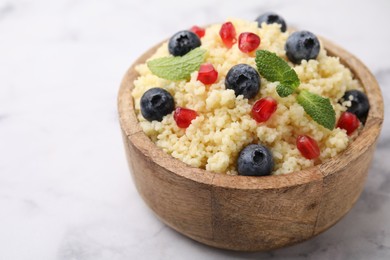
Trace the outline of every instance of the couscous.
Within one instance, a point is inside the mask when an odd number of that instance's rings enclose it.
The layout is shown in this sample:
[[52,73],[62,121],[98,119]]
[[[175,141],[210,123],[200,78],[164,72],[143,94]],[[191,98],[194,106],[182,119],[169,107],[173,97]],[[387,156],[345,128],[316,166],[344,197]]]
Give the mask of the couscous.
[[[275,54],[286,62],[296,73],[300,81],[299,91],[307,91],[328,99],[335,113],[335,118],[340,122],[340,117],[352,105],[353,95],[343,100],[346,91],[363,91],[361,84],[355,79],[350,70],[340,63],[339,58],[329,56],[320,41],[318,53],[315,58],[295,60],[286,55],[286,43],[291,33],[282,28],[281,23],[261,23],[230,18],[227,23],[211,25],[198,34],[199,42],[195,39],[193,44],[205,51],[204,65],[190,74],[189,78],[180,80],[168,80],[154,74],[146,63],[137,66],[138,77],[135,81],[132,93],[139,122],[143,130],[157,146],[173,156],[189,165],[215,172],[234,175],[239,174],[238,165],[239,156],[245,148],[253,144],[260,144],[268,149],[272,157],[272,166],[270,174],[285,174],[300,170],[322,162],[343,151],[358,133],[358,129],[351,132],[340,123],[332,129],[328,129],[314,120],[297,101],[297,94],[292,94],[282,98],[277,91],[278,82],[272,82],[259,74],[258,90],[248,94],[228,86],[227,76],[232,67],[241,64],[256,69],[256,50],[266,50]],[[141,100],[146,91],[157,88],[165,90],[173,99],[165,116],[146,119],[141,110]],[[307,136],[318,146],[319,154],[310,159],[302,154],[297,137]],[[165,41],[158,49],[155,54],[150,57],[149,61],[172,55],[170,43]],[[226,41],[228,35],[222,33],[222,26],[232,26],[237,34],[233,41]],[[256,119],[252,111],[255,104],[260,109],[267,105],[268,112]],[[180,119],[177,113],[181,113],[191,120]],[[362,127],[362,123],[358,123],[357,127]],[[248,44],[241,44],[246,40]]]

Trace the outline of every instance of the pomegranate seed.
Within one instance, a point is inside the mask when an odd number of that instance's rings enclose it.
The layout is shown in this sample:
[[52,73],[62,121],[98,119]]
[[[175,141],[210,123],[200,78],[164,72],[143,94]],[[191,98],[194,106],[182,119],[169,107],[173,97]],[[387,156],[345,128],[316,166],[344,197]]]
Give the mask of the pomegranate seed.
[[200,38],[202,38],[205,34],[205,29],[197,26],[193,26],[190,30],[194,33]]
[[346,130],[348,135],[350,135],[359,127],[360,123],[360,122],[356,115],[350,112],[343,112],[338,121],[337,126],[339,128],[344,129]]
[[307,159],[314,159],[320,156],[320,150],[316,141],[310,137],[306,135],[301,135],[297,137],[296,142],[297,147],[301,154]]
[[243,52],[245,53],[249,53],[257,49],[257,48],[260,44],[261,41],[259,36],[253,33],[249,32],[244,32],[239,35],[238,44],[239,49]]
[[191,121],[197,117],[197,115],[196,111],[190,109],[179,107],[178,106],[175,110],[174,115],[174,119],[176,122],[178,127],[183,128],[187,128],[191,123]]
[[277,108],[277,101],[270,97],[265,97],[267,98],[258,99],[260,100],[256,101],[252,108],[252,117],[259,123],[267,121],[276,110]]
[[208,63],[206,63],[201,65],[199,70],[197,80],[201,81],[204,84],[209,85],[207,84],[212,84],[216,82],[218,76],[218,72],[215,69],[212,64]]
[[234,27],[232,23],[231,22],[227,22],[222,25],[219,33],[222,40],[226,47],[231,48],[233,44],[235,44],[237,41],[236,36],[236,32]]

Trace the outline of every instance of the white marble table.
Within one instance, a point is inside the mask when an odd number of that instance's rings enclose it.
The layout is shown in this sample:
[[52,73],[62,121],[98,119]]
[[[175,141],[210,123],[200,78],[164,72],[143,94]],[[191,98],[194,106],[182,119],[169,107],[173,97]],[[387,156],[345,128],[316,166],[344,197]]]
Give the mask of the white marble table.
[[363,60],[376,76],[382,88],[386,103],[390,97],[390,0],[355,1],[328,0],[324,1],[210,1],[204,0],[188,1],[64,0],[0,0],[0,260],[26,259],[39,260],[51,259],[88,260],[111,259],[297,259],[390,259],[390,123],[386,120],[365,189],[360,199],[348,215],[328,231],[311,240],[295,246],[266,253],[237,253],[209,248],[185,238],[159,222],[139,197],[129,175],[120,134],[116,108],[116,96],[119,84],[126,69],[146,49],[179,30],[197,24],[206,24],[223,21],[227,17],[254,18],[265,11],[273,10],[283,15],[289,24],[325,36],[349,50]]

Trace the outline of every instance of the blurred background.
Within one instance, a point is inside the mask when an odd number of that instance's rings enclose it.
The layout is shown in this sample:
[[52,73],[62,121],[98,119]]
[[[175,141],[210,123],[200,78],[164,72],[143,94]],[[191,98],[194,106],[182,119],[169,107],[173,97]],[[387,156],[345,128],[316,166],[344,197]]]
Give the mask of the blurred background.
[[230,16],[252,20],[266,11],[275,11],[284,17],[289,26],[308,30],[332,40],[360,58],[375,75],[381,86],[387,110],[389,110],[390,86],[390,0],[354,1],[333,0],[321,1],[261,1],[220,1],[216,0],[176,1],[143,0],[139,1],[113,0],[0,0],[0,259],[75,259],[79,260],[116,259],[362,259],[390,259],[390,160],[390,122],[386,119],[364,192],[352,211],[330,230],[309,241],[291,247],[264,253],[236,253],[207,247],[184,237],[162,224],[146,206],[138,195],[132,182],[125,158],[116,109],[116,96],[122,76],[135,59],[149,48],[178,31],[192,26],[222,22]]

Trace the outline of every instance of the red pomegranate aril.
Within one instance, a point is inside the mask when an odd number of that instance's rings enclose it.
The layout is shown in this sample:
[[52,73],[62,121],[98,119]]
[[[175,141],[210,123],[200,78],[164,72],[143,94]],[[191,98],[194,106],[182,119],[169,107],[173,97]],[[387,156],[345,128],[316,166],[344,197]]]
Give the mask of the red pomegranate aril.
[[192,26],[190,30],[194,33],[200,38],[202,38],[205,34],[205,29],[197,26]]
[[306,135],[299,135],[296,140],[296,144],[298,149],[302,155],[303,156],[307,159],[314,159],[318,158],[320,154],[320,150],[316,141],[310,137]]
[[225,22],[221,27],[219,34],[222,40],[226,47],[230,48],[237,42],[236,35],[236,31],[233,24],[230,22]]
[[360,123],[360,122],[356,115],[350,112],[343,112],[340,117],[337,124],[337,127],[342,129],[346,130],[348,135],[350,135],[359,127]]
[[215,83],[218,77],[218,73],[215,69],[213,65],[209,63],[204,63],[206,64],[202,64],[199,69],[197,80],[201,81],[202,83],[207,85]]
[[277,109],[277,101],[270,97],[265,97],[267,98],[258,99],[260,100],[256,101],[252,108],[252,109],[251,113],[253,118],[259,123],[267,121]]
[[252,52],[257,49],[260,44],[261,41],[259,36],[253,33],[249,32],[244,32],[239,35],[238,44],[239,49],[243,52],[246,53],[248,53]]
[[191,121],[197,117],[197,112],[193,110],[185,108],[179,107],[178,106],[175,110],[174,115],[174,119],[176,123],[179,128],[188,128],[191,123]]

